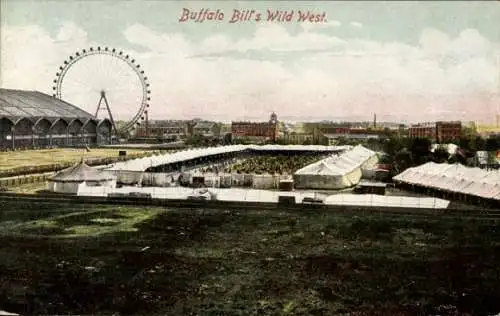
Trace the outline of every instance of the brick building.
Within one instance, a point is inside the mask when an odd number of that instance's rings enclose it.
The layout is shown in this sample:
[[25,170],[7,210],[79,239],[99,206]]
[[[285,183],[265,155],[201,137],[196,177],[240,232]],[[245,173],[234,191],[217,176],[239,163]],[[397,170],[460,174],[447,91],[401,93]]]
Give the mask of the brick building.
[[441,122],[436,122],[436,137],[437,141],[441,142],[451,140],[457,140],[461,138],[462,125],[460,121],[455,121],[449,122],[439,121]]
[[422,123],[411,125],[408,130],[408,136],[411,138],[428,138],[433,141],[442,142],[450,141],[459,139],[461,135],[462,125],[460,121],[437,121],[439,122],[427,123]]
[[231,123],[231,131],[233,138],[260,138],[274,141],[278,139],[279,135],[279,125],[276,114],[272,113],[269,122],[247,122],[240,121]]
[[428,138],[434,140],[436,139],[436,123],[427,122],[425,123],[421,123],[410,125],[409,129],[408,130],[408,134],[409,138]]
[[147,127],[144,125],[139,126],[136,130],[136,137],[155,137],[155,138],[159,137],[164,138],[181,139],[186,137],[188,133],[188,122],[180,120],[161,120],[157,121],[150,121]]

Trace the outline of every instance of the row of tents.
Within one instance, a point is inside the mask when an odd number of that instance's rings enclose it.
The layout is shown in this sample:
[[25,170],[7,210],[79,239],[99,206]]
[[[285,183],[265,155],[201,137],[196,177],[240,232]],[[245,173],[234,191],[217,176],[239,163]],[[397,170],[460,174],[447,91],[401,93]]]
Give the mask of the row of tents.
[[460,164],[452,164],[428,162],[426,164],[408,169],[393,178],[393,181],[399,184],[403,184],[445,192],[466,196],[471,196],[489,200],[495,200],[500,201],[500,172],[497,170],[488,170],[466,167]]
[[[361,178],[362,174],[361,168],[369,164],[373,164],[378,161],[378,157],[376,153],[362,146],[357,146],[338,155],[332,155],[327,158],[315,163],[309,165],[297,171],[294,175],[294,180],[297,188],[310,189],[343,189],[357,184]],[[99,170],[88,166],[83,162],[60,172],[49,179],[49,190],[54,192],[75,193],[78,189],[80,183],[85,182],[93,186],[98,186],[115,187],[117,180],[116,172],[121,168],[112,168],[103,170]],[[176,161],[179,159],[193,157],[203,153],[200,151],[181,152],[183,157],[173,154],[163,156],[153,157],[153,159],[163,160],[161,162]],[[139,182],[142,178],[141,176],[144,172],[136,171],[144,168],[142,159],[138,159],[128,166],[132,171],[127,171],[134,174]],[[236,151],[244,149],[239,146],[233,146],[228,148],[216,148],[204,151],[205,154],[214,154],[226,151]],[[317,149],[324,149],[325,147]]]

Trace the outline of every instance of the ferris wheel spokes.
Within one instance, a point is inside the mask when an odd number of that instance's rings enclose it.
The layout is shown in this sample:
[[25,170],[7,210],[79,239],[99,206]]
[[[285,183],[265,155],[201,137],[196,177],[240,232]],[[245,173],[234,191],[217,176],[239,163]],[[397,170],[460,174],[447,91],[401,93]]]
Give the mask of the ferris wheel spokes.
[[[95,112],[96,119],[101,111],[106,111],[115,134],[127,133],[138,125],[148,111],[151,91],[149,81],[140,64],[129,55],[114,48],[103,47],[97,46],[77,52],[64,61],[63,65],[59,68],[54,81],[54,96],[79,106],[83,106],[91,113]],[[97,108],[95,106],[98,97]],[[119,128],[117,122],[121,122]]]

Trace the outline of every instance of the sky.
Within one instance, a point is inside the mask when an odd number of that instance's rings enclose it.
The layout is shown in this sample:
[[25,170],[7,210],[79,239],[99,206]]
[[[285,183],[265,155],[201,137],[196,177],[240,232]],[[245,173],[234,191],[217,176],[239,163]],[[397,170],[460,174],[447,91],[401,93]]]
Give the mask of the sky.
[[[93,0],[87,1],[1,0],[0,86],[4,88],[42,91],[52,95],[54,81],[59,68],[68,57],[91,47],[110,47],[129,55],[140,65],[148,79],[151,94],[149,119],[191,119],[195,117],[222,121],[239,120],[267,120],[273,110],[281,120],[371,120],[375,112],[378,120],[412,122],[442,120],[455,120],[493,122],[500,111],[500,1],[425,2],[281,1],[217,1]],[[141,83],[133,70],[121,60],[107,56],[88,56],[70,66],[61,86],[63,99],[94,113],[99,99],[99,91],[104,90],[116,119],[130,119],[138,109],[142,96]],[[179,21],[185,9],[195,14],[204,9],[225,14],[221,20]],[[251,20],[229,23],[235,10],[255,10]],[[291,21],[267,21],[268,13],[287,11]],[[299,12],[303,14],[309,11],[319,16],[320,22],[301,22]],[[260,13],[261,21],[255,21],[256,13]]]

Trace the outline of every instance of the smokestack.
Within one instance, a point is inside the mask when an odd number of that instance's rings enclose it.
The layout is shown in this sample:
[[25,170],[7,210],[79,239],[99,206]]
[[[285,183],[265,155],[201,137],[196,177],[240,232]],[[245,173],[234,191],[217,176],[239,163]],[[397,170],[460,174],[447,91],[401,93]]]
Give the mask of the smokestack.
[[376,129],[376,123],[377,125],[376,118],[376,113],[374,113],[373,128]]

